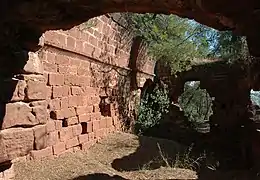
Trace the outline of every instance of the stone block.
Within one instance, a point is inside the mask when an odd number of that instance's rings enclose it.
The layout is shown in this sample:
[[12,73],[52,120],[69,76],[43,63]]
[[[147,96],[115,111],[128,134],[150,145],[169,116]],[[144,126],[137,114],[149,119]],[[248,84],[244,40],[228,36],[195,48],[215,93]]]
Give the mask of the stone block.
[[23,77],[28,80],[26,80],[27,84],[27,87],[25,91],[26,93],[26,98],[29,100],[42,100],[46,98],[46,84],[44,76],[38,75],[39,76],[34,75],[28,76],[30,75]]
[[61,130],[62,128],[62,120],[56,120],[54,121],[55,123],[55,129],[57,130]]
[[56,144],[58,141],[59,143],[59,136],[58,131],[52,131],[54,132],[49,132],[47,136],[47,146],[52,146]]
[[64,109],[69,107],[69,101],[68,97],[64,97],[62,98],[61,99],[61,108]]
[[83,114],[85,115],[80,115],[79,118],[79,122],[87,122],[91,121],[91,117],[90,114]]
[[69,139],[66,143],[66,149],[70,149],[71,148],[79,145],[78,137],[73,137],[75,138]]
[[48,117],[47,113],[47,109],[46,106],[37,106],[32,108],[32,113],[34,114],[35,118],[39,125],[40,124],[45,124],[47,121],[47,115]]
[[70,125],[69,127],[64,127],[59,131],[59,135],[60,141],[65,142],[70,139],[74,137],[73,133],[73,129]]
[[24,72],[28,73],[39,74],[43,74],[44,69],[43,66],[42,62],[39,57],[37,52],[29,52],[28,55],[28,60],[25,65],[23,69],[24,71]]
[[30,152],[30,157],[31,155],[32,159],[39,159],[52,156],[53,154],[53,152],[52,147],[47,147],[47,148],[40,150],[35,151],[35,150]]
[[79,120],[78,121],[78,117],[72,117],[65,119],[65,122],[66,126],[71,126],[77,124],[78,124]]
[[[11,98],[10,101],[20,101],[24,100],[25,96],[25,90],[27,85],[25,81],[23,80],[11,80],[14,81],[9,83],[13,83],[13,86],[15,86],[15,89]],[[7,101],[10,99],[6,100],[5,100],[8,96],[7,94],[11,93],[9,92],[4,92],[3,96],[7,96],[2,98],[1,97],[2,101]],[[8,86],[3,85],[3,88]]]
[[72,126],[73,130],[72,128],[73,132],[73,136],[77,136],[81,134],[82,134],[82,125],[81,124],[77,124],[77,125]]
[[36,150],[40,150],[46,148],[47,146],[47,134],[46,125],[40,125],[38,126],[37,126],[33,128],[34,134],[34,145]]
[[95,131],[99,129],[100,129],[100,121],[93,121],[93,131]]
[[53,151],[54,155],[59,155],[63,153],[66,149],[65,146],[65,142],[61,142],[56,144],[53,146]]
[[48,85],[55,86],[59,86],[64,85],[64,75],[62,74],[54,73],[50,73],[48,77]]
[[53,99],[49,101],[49,105],[48,105],[50,110],[52,111],[53,110],[60,110],[61,108],[61,100],[59,99]]
[[9,128],[15,126],[30,126],[35,125],[39,123],[38,121],[32,112],[32,108],[29,105],[29,104],[21,102],[18,102],[14,103],[10,103],[6,104],[6,110],[4,118],[3,117],[2,129]]
[[82,134],[78,136],[79,142],[81,144],[85,143],[85,142],[89,141],[89,135],[87,134]]
[[82,95],[83,94],[83,90],[79,87],[75,86],[72,86],[71,89],[71,94],[74,95]]
[[69,86],[54,86],[52,89],[52,96],[53,98],[57,98],[67,96],[71,93],[70,92]]
[[46,127],[47,133],[52,132],[56,130],[55,123],[55,121],[54,120],[50,120],[46,123]]
[[0,133],[0,141],[1,141],[0,145],[2,146],[1,148],[5,149],[5,152],[9,159],[14,159],[18,157],[27,155],[31,150],[33,150],[34,139],[33,130],[32,128],[12,128],[10,129],[2,130]]

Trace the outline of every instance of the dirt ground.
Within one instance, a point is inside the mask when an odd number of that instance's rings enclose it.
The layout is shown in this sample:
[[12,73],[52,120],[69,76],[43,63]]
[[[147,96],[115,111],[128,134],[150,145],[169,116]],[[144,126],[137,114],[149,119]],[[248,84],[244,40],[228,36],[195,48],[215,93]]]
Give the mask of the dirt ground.
[[58,158],[52,159],[36,160],[25,162],[20,162],[15,164],[16,180],[76,180],[95,179],[99,180],[114,179],[122,180],[125,179],[196,179],[197,177],[196,172],[189,170],[166,167],[160,167],[165,165],[162,159],[158,147],[158,143],[161,149],[161,152],[164,151],[165,147],[169,147],[169,155],[171,152],[174,156],[178,150],[181,149],[178,144],[170,141],[144,137],[141,138],[130,134],[122,133],[115,133],[117,134],[112,134],[95,145],[87,152],[68,153]]
[[194,160],[192,160],[188,157],[181,159],[179,155],[182,154],[189,157],[189,154],[185,153],[187,149],[172,141],[145,137],[139,137],[131,134],[121,133],[115,133],[104,139],[89,149],[88,152],[67,153],[57,158],[53,159],[34,160],[25,162],[19,162],[15,163],[15,168],[16,180],[110,180],[114,179],[119,180],[130,180],[149,179],[153,180],[164,179],[201,179],[199,180],[236,179],[243,180],[260,179],[252,176],[249,172],[245,172],[241,171],[237,172],[221,172],[215,171],[210,168],[202,172],[191,171]]

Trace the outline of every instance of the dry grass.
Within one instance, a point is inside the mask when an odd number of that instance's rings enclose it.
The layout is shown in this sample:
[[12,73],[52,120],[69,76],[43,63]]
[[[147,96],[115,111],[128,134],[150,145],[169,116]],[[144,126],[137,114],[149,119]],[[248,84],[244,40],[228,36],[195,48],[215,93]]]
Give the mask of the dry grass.
[[[72,179],[76,180],[91,179],[162,179],[197,179],[196,172],[188,169],[181,169],[177,167],[190,166],[191,161],[187,154],[185,164],[184,166],[183,161],[176,154],[186,151],[183,147],[178,144],[171,141],[145,137],[138,137],[134,135],[123,133],[117,133],[111,135],[94,146],[87,152],[80,152],[64,155],[58,158],[24,162],[15,163],[16,180],[63,180]],[[175,160],[179,158],[178,165]]]

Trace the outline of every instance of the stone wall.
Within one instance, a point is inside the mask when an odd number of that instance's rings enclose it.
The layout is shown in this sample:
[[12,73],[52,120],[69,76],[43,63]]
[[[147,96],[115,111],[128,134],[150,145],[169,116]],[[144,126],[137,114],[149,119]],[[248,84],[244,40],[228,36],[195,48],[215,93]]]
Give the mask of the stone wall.
[[[3,118],[1,125],[0,138],[0,163],[6,162],[24,156],[35,159],[45,157],[58,155],[68,152],[87,149],[101,138],[112,132],[122,129],[125,117],[130,116],[133,110],[131,102],[136,93],[130,92],[131,70],[129,67],[129,60],[132,42],[132,37],[125,31],[108,17],[102,16],[96,18],[92,21],[91,28],[87,22],[67,31],[49,31],[43,34],[40,40],[41,49],[37,52],[30,52],[28,60],[21,73],[16,75],[11,79],[5,80],[10,84],[16,84],[15,88],[12,94],[7,99],[4,92],[1,98],[4,103]],[[140,88],[147,78],[153,78],[153,73],[154,63],[146,56],[139,56],[137,60],[138,67],[137,79],[138,85]]]

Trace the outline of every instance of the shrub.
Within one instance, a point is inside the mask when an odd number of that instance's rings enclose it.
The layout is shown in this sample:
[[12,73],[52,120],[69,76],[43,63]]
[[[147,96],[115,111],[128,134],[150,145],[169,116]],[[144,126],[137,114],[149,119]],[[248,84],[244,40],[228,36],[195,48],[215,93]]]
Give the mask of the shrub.
[[167,88],[165,85],[159,85],[157,84],[153,90],[152,93],[148,93],[144,95],[143,99],[141,99],[141,102],[139,108],[137,121],[135,123],[135,131],[137,134],[141,134],[147,129],[159,124],[160,120],[169,112],[169,107],[170,101]]

